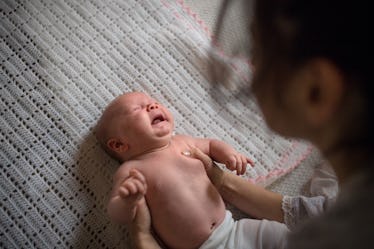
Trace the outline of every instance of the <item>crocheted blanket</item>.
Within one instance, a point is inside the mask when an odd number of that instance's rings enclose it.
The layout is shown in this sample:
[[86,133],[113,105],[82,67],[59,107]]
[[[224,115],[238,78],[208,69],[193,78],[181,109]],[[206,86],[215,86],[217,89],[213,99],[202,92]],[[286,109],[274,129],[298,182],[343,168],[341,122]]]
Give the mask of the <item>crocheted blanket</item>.
[[[249,168],[243,177],[266,186],[299,165],[313,154],[313,148],[305,143],[276,136],[267,129],[253,97],[248,90],[251,73],[246,60],[229,58],[222,53],[215,53],[213,61],[210,55],[210,34],[207,26],[181,1],[150,0],[103,1],[99,0],[83,1],[67,0],[63,1],[41,0],[25,1],[3,0],[0,4],[1,21],[0,26],[1,39],[0,134],[1,145],[0,160],[0,248],[128,248],[128,236],[125,228],[111,223],[106,214],[106,204],[111,186],[111,176],[119,165],[101,150],[93,134],[93,129],[105,106],[114,98],[124,92],[138,90],[146,92],[167,106],[175,116],[176,132],[195,136],[219,138],[230,144],[253,160],[256,167]],[[233,89],[224,88],[219,82],[211,84],[209,69],[211,63],[225,64],[226,80]]]

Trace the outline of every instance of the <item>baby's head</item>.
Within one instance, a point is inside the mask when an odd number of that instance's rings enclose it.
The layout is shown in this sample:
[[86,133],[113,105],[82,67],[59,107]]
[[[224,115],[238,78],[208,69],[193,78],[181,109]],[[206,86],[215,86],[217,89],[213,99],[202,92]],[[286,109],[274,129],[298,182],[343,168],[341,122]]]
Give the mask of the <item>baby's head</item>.
[[134,157],[155,149],[165,146],[170,142],[174,125],[174,121],[172,116],[168,109],[144,93],[138,92],[132,92],[123,94],[112,101],[107,107],[103,113],[96,127],[96,137],[104,149],[112,156],[122,162]]

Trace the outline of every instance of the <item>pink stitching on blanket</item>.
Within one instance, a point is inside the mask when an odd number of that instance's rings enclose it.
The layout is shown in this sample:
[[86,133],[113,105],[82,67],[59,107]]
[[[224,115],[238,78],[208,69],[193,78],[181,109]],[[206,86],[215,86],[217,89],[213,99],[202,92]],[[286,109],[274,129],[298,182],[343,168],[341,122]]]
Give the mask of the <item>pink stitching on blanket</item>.
[[[214,45],[217,50],[222,57],[230,58],[234,58],[231,56],[227,56],[220,46],[217,42],[214,42],[214,35],[210,32],[209,28],[202,19],[199,18],[197,14],[192,11],[184,2],[183,0],[177,0],[176,3],[178,3],[183,11],[188,15],[193,18],[198,25],[206,34],[209,38],[213,40]],[[178,13],[178,12],[172,10],[171,6],[164,0],[160,0],[162,4],[172,12],[172,14],[181,21],[188,25],[188,28],[192,29],[194,28],[187,23],[189,22],[185,22],[182,18]],[[243,74],[243,72],[241,72],[239,68],[232,64],[231,66],[244,81],[249,81],[249,78],[247,74]],[[252,65],[250,61],[246,58],[235,57],[237,58],[235,59],[240,59],[247,64],[249,69],[252,70]]]
[[[304,153],[296,160],[294,164],[287,168],[275,168],[275,169],[271,171],[266,175],[259,176],[254,179],[248,179],[248,181],[250,181],[254,183],[266,182],[268,180],[277,176],[283,175],[290,172],[294,169],[299,166],[301,162],[305,160],[307,157],[307,156],[311,154],[313,150],[313,146],[309,145]],[[292,145],[291,148],[295,148],[297,145],[299,143],[295,143],[296,145]],[[277,165],[280,165],[284,157],[282,157],[282,158]],[[287,157],[288,159],[289,153],[287,153],[288,156]]]
[[[223,57],[229,58],[232,56],[227,56],[224,51],[220,48],[220,44],[216,41],[215,40],[214,34],[211,33],[208,26],[202,19],[200,19],[198,15],[192,11],[190,7],[185,4],[184,0],[177,0],[176,2],[181,5],[182,10],[183,10],[195,20],[206,33],[213,41],[214,46],[218,49],[220,53]],[[250,70],[253,70],[253,67],[251,61],[246,58],[237,57],[237,58],[241,58],[249,66]],[[235,69],[238,69],[234,66],[236,65],[233,65]]]
[[[291,146],[289,150],[283,154],[281,158],[276,165],[275,169],[271,171],[266,175],[261,175],[255,178],[256,179],[250,178],[248,180],[255,183],[265,182],[271,178],[282,175],[286,174],[294,169],[312,153],[313,149],[314,148],[310,145],[306,148],[305,152],[301,154],[301,156],[296,160],[294,164],[293,164],[287,168],[281,168],[280,165],[285,162],[286,162],[290,155],[290,152],[298,146],[298,142],[293,141]],[[184,12],[193,18],[196,22],[206,34],[209,37],[214,41],[214,35],[210,31],[208,27],[203,20],[199,18],[197,14],[192,11],[189,6],[187,6],[183,0],[177,0],[176,2],[179,4]],[[160,0],[162,4],[172,12],[176,18],[186,23],[180,15],[176,12],[172,10],[170,5],[164,0]],[[244,76],[242,72],[234,65],[232,65],[234,69],[244,80],[248,80],[248,77]],[[227,56],[217,43],[215,41],[215,46],[223,57],[231,58]],[[247,59],[244,60],[252,71],[253,68],[251,62]],[[187,26],[192,29],[194,27]]]

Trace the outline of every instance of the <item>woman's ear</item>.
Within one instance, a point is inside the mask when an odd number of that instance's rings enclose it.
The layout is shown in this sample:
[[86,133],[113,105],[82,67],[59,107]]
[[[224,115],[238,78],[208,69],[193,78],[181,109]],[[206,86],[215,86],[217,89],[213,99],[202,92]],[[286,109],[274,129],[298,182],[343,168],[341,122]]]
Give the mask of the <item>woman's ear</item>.
[[121,154],[125,152],[129,149],[129,145],[126,143],[118,139],[117,139],[112,138],[107,141],[107,147],[111,150],[117,153],[119,153]]
[[320,127],[328,122],[337,110],[342,99],[344,90],[343,88],[344,82],[343,83],[344,78],[339,69],[330,61],[323,59],[315,59],[307,64],[305,70],[307,77],[303,78],[308,82],[305,82],[303,91],[305,116],[310,125],[316,128]]

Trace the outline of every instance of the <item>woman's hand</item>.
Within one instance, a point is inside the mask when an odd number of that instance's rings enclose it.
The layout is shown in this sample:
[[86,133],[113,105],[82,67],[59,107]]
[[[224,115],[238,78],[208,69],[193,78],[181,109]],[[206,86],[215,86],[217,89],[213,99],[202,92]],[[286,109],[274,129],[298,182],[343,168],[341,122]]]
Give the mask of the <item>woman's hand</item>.
[[136,215],[134,219],[130,225],[130,235],[132,240],[133,248],[138,249],[161,249],[161,246],[157,242],[152,233],[151,222],[151,215],[144,197],[137,203],[137,210]]
[[151,234],[151,216],[147,205],[144,197],[138,202],[137,207],[137,211],[135,217],[131,223],[131,232],[135,234],[135,235],[140,233],[144,234],[148,233]]
[[225,200],[249,215],[258,218],[265,218],[269,220],[275,220],[281,222],[283,222],[282,200],[283,196],[277,193],[269,191],[262,187],[256,185],[245,179],[227,171],[224,171],[215,164],[209,156],[205,154],[197,148],[192,148],[188,153],[184,152],[182,154],[201,160],[211,181],[215,186],[223,198]]
[[183,155],[195,158],[200,160],[203,164],[208,176],[213,184],[218,188],[219,188],[223,181],[224,172],[219,168],[209,156],[204,153],[199,149],[195,147],[194,147],[189,151],[182,152]]

